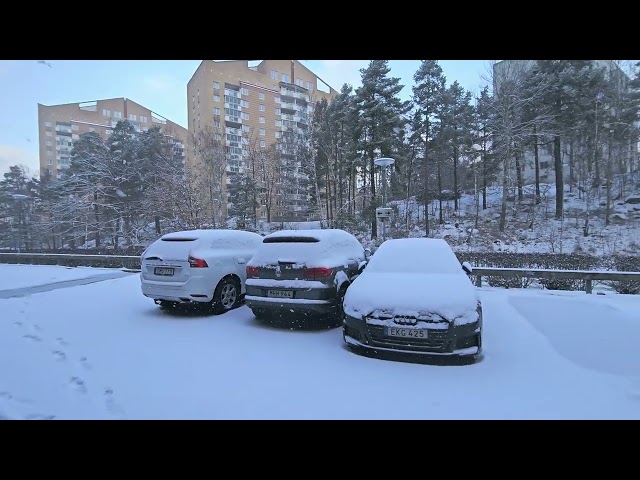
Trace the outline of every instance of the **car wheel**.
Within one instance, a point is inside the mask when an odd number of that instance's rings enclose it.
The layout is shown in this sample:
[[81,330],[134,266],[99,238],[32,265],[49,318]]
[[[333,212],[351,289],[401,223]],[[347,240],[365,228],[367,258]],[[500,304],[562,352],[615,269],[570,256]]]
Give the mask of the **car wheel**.
[[233,309],[240,303],[240,286],[237,281],[229,277],[226,277],[221,280],[215,290],[212,302],[212,309],[215,314],[220,314]]
[[332,323],[331,328],[342,327],[344,323],[344,298],[346,294],[347,287],[342,287],[338,293],[336,304],[336,310],[333,315]]

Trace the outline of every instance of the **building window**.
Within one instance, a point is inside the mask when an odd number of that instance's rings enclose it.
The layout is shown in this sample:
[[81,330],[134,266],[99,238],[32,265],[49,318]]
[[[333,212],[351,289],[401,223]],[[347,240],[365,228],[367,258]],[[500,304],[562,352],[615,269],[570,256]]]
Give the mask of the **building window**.
[[214,95],[213,100],[214,98],[214,102],[220,102],[220,96],[218,95]]
[[117,126],[117,122],[114,120],[112,120],[111,123],[111,127],[115,128]]
[[103,112],[103,116],[109,117],[110,115],[110,110],[108,109],[103,109],[102,114]]
[[214,126],[215,128],[219,128],[221,127],[221,123],[220,120],[214,120]]
[[249,114],[245,112],[241,112],[241,118],[244,120],[249,120]]
[[281,127],[282,125],[282,121],[280,120],[275,120],[275,126],[277,127]]
[[220,108],[217,108],[217,107],[213,109],[213,111],[214,115],[218,115],[219,117],[220,113]]
[[147,123],[148,120],[146,116],[141,115],[140,117],[140,121],[143,123]]
[[281,132],[276,131],[275,133],[275,137],[279,139],[280,137],[281,139]]
[[45,123],[45,127],[50,128],[52,127],[52,123],[48,121],[46,122]]
[[248,96],[249,92],[248,93],[248,89],[243,87],[242,89],[241,87],[241,95]]
[[281,115],[281,109],[277,108],[279,109],[276,109],[276,115]]
[[282,81],[286,83],[289,83],[289,76],[287,74],[283,73],[282,76]]
[[259,119],[259,123],[264,124],[265,122],[265,117],[260,116]]
[[265,146],[266,148],[266,141],[264,140],[260,140],[260,147],[264,148]]
[[275,97],[275,103],[279,103],[281,102],[280,97]]
[[311,90],[312,88],[312,82],[307,81],[306,84],[308,90]]
[[249,126],[247,125],[243,125],[242,127],[242,131],[248,133],[250,130]]
[[118,111],[114,111],[113,113],[115,118],[120,119],[122,118],[122,113]]
[[52,160],[50,159],[47,160],[47,165],[52,165]]
[[48,139],[45,143],[47,146],[51,146],[52,144],[53,143],[49,140]]
[[95,132],[95,128],[91,127],[89,129],[90,132]]
[[278,72],[274,70],[271,70],[270,74],[270,78],[273,80],[277,80],[278,78]]
[[261,136],[265,136],[265,132],[266,133],[264,128],[260,128],[259,131],[259,135]]
[[241,100],[240,104],[242,108],[249,108],[249,104],[248,101],[244,100]]
[[137,121],[137,115],[135,114],[130,114],[129,116],[129,120],[133,121]]
[[264,112],[265,110],[265,105],[261,104],[259,106],[259,111],[260,111]]
[[44,133],[47,134],[45,135],[50,137],[52,136],[52,132],[48,131]]
[[303,84],[303,80],[299,79],[296,80],[296,85],[301,86],[302,88]]
[[52,150],[51,148],[47,148],[47,150],[46,151],[48,156],[51,156],[53,151]]
[[265,98],[265,97],[264,93],[260,92],[259,94],[259,98],[260,100],[264,100]]
[[220,86],[218,82],[213,82],[213,89],[215,90],[219,90],[220,88]]
[[222,138],[220,133],[215,133],[214,135],[214,139],[218,141],[222,140],[220,139]]

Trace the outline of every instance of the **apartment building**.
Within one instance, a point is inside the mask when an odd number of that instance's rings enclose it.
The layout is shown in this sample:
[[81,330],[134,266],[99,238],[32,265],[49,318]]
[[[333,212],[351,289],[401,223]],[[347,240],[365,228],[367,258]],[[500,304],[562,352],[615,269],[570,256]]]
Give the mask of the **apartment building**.
[[58,178],[63,170],[69,167],[73,141],[78,139],[85,132],[95,131],[106,139],[119,120],[127,119],[139,133],[157,125],[171,138],[177,155],[181,156],[184,162],[186,156],[185,152],[188,133],[187,129],[167,119],[147,108],[127,98],[108,99],[48,106],[38,103],[39,148],[40,177],[50,174]]
[[[281,162],[285,163],[287,175],[294,178],[297,182],[279,182],[270,212],[271,221],[307,220],[309,215],[307,193],[304,186],[309,174],[302,169],[294,151],[290,147],[290,140],[307,141],[315,103],[324,98],[331,101],[338,93],[310,70],[297,60],[263,60],[255,66],[248,60],[226,61],[203,60],[187,85],[188,107],[188,128],[190,133],[195,134],[208,125],[214,128],[219,139],[226,148],[226,172],[223,181],[225,189],[234,174],[249,171],[250,159],[255,149],[266,151],[277,144]],[[197,156],[192,152],[188,152],[187,159],[188,168],[201,169]],[[261,196],[263,205],[258,212],[258,218],[267,220],[266,200]],[[227,196],[227,211],[233,212]]]

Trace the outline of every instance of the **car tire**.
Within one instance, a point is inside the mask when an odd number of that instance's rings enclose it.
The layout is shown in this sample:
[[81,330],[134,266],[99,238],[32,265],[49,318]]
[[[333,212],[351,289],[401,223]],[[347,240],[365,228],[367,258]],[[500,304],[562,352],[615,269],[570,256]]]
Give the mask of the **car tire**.
[[343,286],[345,287],[341,287],[337,295],[336,306],[336,310],[333,314],[330,328],[335,328],[344,326],[344,299],[348,286]]
[[211,304],[211,309],[214,314],[222,314],[235,308],[239,305],[241,296],[240,291],[241,290],[240,285],[236,280],[230,277],[225,277],[220,281],[215,290]]
[[159,304],[161,309],[164,310],[176,308],[177,304],[177,302],[176,302],[161,300]]

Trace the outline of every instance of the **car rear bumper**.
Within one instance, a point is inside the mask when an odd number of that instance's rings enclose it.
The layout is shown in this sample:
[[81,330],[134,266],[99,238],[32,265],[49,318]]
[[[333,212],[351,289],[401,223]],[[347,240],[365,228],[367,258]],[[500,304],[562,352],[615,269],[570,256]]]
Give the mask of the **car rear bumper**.
[[144,296],[157,300],[162,300],[183,303],[203,303],[210,302],[213,297],[213,286],[207,284],[198,278],[192,277],[185,283],[178,285],[167,285],[162,282],[143,280],[141,282],[141,289]]
[[429,356],[475,356],[481,353],[482,348],[481,339],[481,320],[470,324],[455,326],[450,326],[448,330],[433,330],[434,334],[428,340],[423,342],[415,339],[400,339],[385,337],[380,327],[368,325],[364,320],[345,315],[344,326],[344,339],[347,344],[368,349],[410,354]]
[[247,295],[244,302],[253,310],[274,311],[280,311],[289,312],[292,310],[296,312],[331,313],[335,311],[336,305],[334,300],[324,299],[320,300],[310,299],[295,299],[275,298]]

